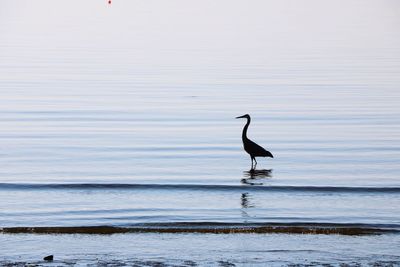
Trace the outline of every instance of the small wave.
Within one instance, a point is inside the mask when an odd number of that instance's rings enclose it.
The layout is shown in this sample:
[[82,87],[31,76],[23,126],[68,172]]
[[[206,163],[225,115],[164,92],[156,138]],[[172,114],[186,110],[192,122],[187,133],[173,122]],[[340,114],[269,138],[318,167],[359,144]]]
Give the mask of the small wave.
[[400,233],[400,229],[398,225],[350,224],[316,223],[257,223],[253,224],[237,223],[215,223],[211,222],[193,223],[188,222],[186,223],[153,223],[139,224],[125,227],[115,226],[88,226],[66,227],[10,227],[0,228],[0,233],[9,234],[24,234],[28,233],[39,234],[111,234],[134,233],[193,233],[216,234],[231,234],[244,233],[265,234],[272,233],[295,234],[328,234],[351,235],[364,235],[394,233]]
[[104,183],[64,183],[60,184],[56,183],[0,183],[0,190],[190,190],[213,191],[243,191],[244,189],[247,191],[259,191],[282,192],[300,192],[343,193],[400,193],[400,187],[351,187],[329,186],[273,186],[251,185],[223,185],[201,184],[144,184]]

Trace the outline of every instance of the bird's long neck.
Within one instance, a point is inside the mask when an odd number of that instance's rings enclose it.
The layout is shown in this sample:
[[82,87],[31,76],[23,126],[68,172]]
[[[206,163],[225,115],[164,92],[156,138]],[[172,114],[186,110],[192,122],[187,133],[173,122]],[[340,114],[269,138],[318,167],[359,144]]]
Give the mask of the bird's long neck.
[[242,134],[242,140],[244,140],[248,139],[247,136],[247,132],[251,119],[249,118],[247,118],[247,122],[243,129]]

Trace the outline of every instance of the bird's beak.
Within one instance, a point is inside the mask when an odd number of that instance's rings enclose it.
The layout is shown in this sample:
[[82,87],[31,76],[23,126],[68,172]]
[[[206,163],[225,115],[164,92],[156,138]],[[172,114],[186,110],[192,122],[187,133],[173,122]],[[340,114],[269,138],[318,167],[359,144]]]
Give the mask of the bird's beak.
[[240,118],[244,118],[246,116],[244,115],[236,117],[236,119]]

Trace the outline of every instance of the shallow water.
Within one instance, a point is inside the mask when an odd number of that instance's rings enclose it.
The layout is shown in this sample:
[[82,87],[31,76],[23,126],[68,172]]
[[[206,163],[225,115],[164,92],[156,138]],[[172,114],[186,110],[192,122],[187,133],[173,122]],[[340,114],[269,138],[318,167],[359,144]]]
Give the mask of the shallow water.
[[106,225],[129,227],[145,224],[149,226],[160,223],[167,223],[178,227],[181,222],[200,222],[213,228],[213,223],[235,223],[239,224],[262,223],[282,223],[290,227],[295,223],[312,223],[318,225],[326,223],[337,224],[356,224],[355,229],[360,224],[365,227],[384,228],[400,231],[398,208],[400,204],[399,189],[377,188],[372,189],[356,188],[280,187],[264,185],[254,186],[250,185],[236,186],[198,185],[194,186],[172,185],[103,185],[50,185],[46,186],[42,184],[37,186],[15,186],[0,190],[3,199],[1,225],[5,227],[71,226],[69,227]]
[[[327,235],[292,235],[276,234],[262,235],[246,234],[224,235],[202,234],[147,234],[121,234],[109,236],[63,235],[0,235],[0,244],[4,255],[8,256],[0,263],[33,263],[42,266],[156,266],[291,266],[317,266],[398,266],[400,262],[400,256],[397,249],[399,240],[397,235],[366,236],[358,237]],[[47,256],[50,252],[54,254],[54,263],[45,263],[39,256]],[[14,248],[18,246],[18,253]]]
[[[3,0],[0,11],[0,228],[31,227],[74,227],[101,226],[150,228],[159,224],[178,225],[183,222],[195,229],[199,224],[211,228],[218,224],[246,227],[251,224],[290,227],[301,224],[308,229],[349,227],[353,229],[376,229],[397,232],[400,228],[400,106],[400,66],[399,3],[395,1],[313,1],[229,2],[141,1],[114,0],[111,6],[101,1],[47,1]],[[247,112],[252,116],[249,137],[273,153],[274,159],[258,159],[258,173],[249,173],[250,159],[241,146],[241,131],[245,121],[233,119]],[[382,248],[390,246],[386,239],[376,237]],[[4,234],[0,238],[14,238]]]

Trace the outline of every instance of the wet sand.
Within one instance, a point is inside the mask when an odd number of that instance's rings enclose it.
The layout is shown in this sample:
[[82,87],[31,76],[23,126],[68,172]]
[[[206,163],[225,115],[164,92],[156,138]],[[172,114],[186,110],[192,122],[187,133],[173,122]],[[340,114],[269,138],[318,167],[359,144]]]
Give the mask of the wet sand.
[[390,225],[378,227],[374,227],[360,224],[341,224],[321,223],[317,224],[309,223],[296,223],[286,224],[282,223],[258,224],[214,223],[161,223],[157,224],[145,224],[129,227],[101,226],[61,227],[10,227],[0,228],[0,233],[9,234],[25,234],[29,233],[34,234],[93,234],[102,235],[132,233],[168,233],[172,234],[181,233],[223,234],[237,234],[241,233],[256,234],[269,234],[274,233],[297,234],[322,234],[327,235],[331,234],[340,235],[373,235],[393,233],[397,235],[400,231],[399,229],[390,227]]

